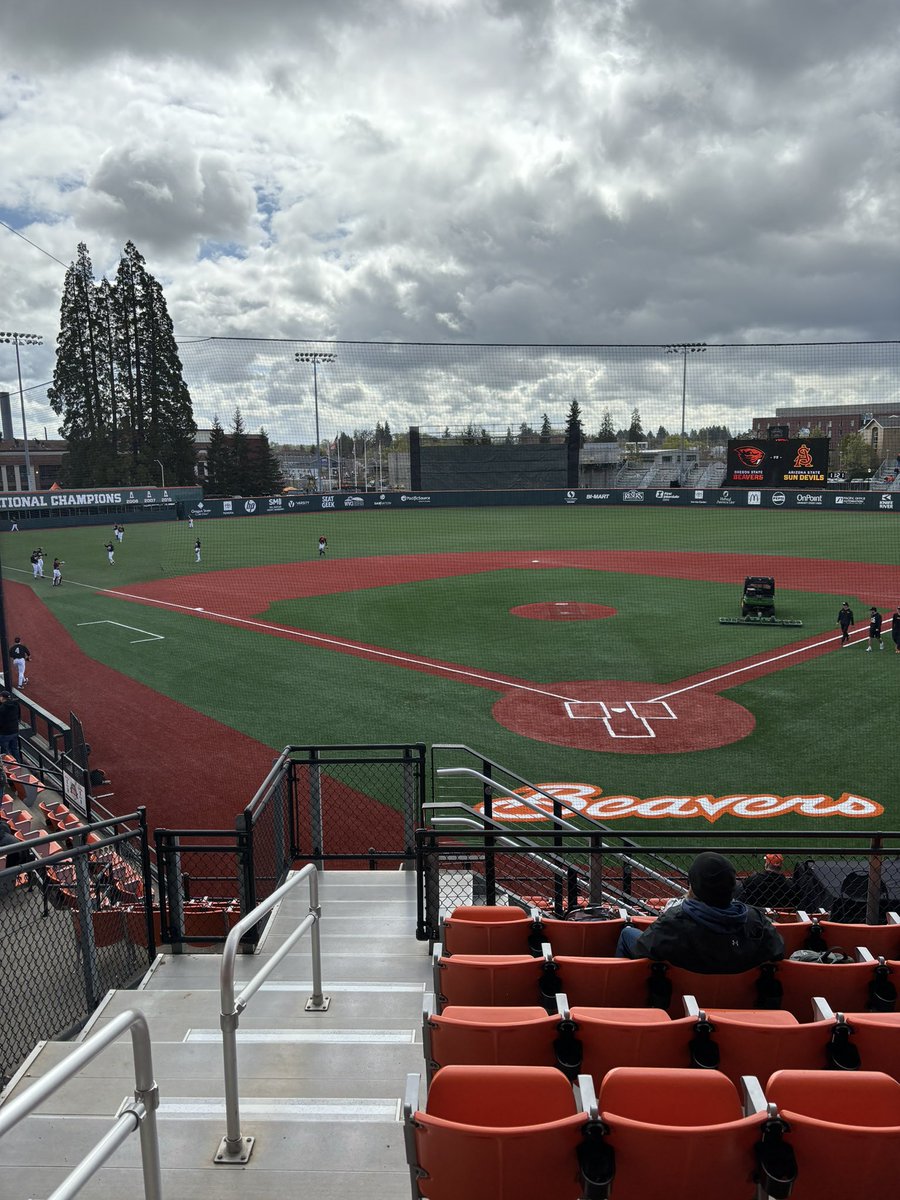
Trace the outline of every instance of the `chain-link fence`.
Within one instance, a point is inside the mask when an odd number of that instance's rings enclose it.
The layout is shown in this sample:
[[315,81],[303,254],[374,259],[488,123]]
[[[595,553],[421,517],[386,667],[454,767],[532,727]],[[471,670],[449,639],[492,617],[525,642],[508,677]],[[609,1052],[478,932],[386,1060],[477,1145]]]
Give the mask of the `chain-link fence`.
[[491,831],[445,827],[417,831],[417,867],[419,886],[418,936],[434,941],[441,912],[468,905],[514,905],[563,917],[580,913],[651,915],[688,892],[688,868],[696,854],[714,849],[733,862],[737,880],[737,898],[758,906],[780,911],[824,914],[839,922],[879,924],[900,908],[900,833],[843,835],[774,831],[763,844],[750,844],[746,834],[719,833],[714,841],[701,841],[696,831],[669,833],[662,839],[638,848],[629,832],[608,836],[601,831],[561,834],[557,830]]
[[17,846],[5,846],[0,862],[0,911],[4,933],[0,941],[0,1075],[6,1080],[38,1040],[67,1036],[82,1026],[109,988],[128,986],[146,970],[155,953],[155,932],[150,918],[152,888],[143,811],[126,818],[137,826],[124,832],[117,823],[96,823],[25,841]]
[[335,864],[341,861],[353,865],[383,861],[391,863],[414,857],[414,830],[420,822],[426,777],[425,748],[423,744],[400,745],[336,746],[322,748],[290,747],[294,802],[295,854],[302,859]]

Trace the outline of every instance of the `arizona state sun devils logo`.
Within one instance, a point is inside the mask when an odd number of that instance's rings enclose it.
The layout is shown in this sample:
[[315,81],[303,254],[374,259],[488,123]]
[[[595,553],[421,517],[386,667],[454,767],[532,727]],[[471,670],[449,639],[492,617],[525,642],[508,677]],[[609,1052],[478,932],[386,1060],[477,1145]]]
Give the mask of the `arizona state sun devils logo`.
[[796,469],[808,469],[814,466],[812,457],[807,444],[802,444],[798,449],[793,466]]

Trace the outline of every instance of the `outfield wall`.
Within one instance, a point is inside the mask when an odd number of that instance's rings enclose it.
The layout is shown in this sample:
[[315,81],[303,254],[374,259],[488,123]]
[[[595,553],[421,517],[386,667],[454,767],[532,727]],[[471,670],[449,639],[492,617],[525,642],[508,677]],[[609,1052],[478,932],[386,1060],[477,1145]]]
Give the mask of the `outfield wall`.
[[900,512],[900,493],[861,492],[724,489],[552,489],[496,491],[445,491],[367,492],[202,500],[198,504],[178,506],[178,517],[195,519],[332,512],[365,509],[397,509],[409,511],[431,508],[455,508],[534,505],[601,508],[607,506],[637,507],[746,508]]

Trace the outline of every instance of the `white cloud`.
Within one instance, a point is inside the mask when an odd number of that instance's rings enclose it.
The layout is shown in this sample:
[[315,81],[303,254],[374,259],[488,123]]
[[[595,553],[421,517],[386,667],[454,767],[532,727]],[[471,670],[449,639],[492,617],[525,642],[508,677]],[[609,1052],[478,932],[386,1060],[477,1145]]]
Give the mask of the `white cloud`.
[[[163,283],[178,336],[226,335],[422,342],[622,342],[882,339],[895,337],[900,285],[898,149],[898,10],[892,0],[731,0],[558,0],[551,6],[516,0],[412,0],[392,5],[346,0],[326,6],[273,0],[239,3],[42,0],[0,12],[7,71],[0,83],[0,217],[66,263],[86,240],[99,275],[113,270],[123,242],[133,239]],[[4,230],[5,323],[55,334],[62,269]],[[508,386],[492,393],[501,425],[531,418],[556,395],[560,414],[581,374],[544,377],[510,358]],[[359,424],[415,417],[415,392],[347,377],[341,381],[342,414]],[[484,409],[491,397],[466,373],[426,389],[434,425]],[[710,372],[709,412],[781,403],[787,385],[772,375],[764,389]],[[290,385],[233,376],[261,419],[288,427],[295,418]],[[659,407],[652,424],[671,424],[671,400],[622,375],[615,394]],[[50,377],[50,352],[27,363],[31,382]],[[38,392],[30,394],[31,421],[53,423]],[[0,356],[0,386],[10,386],[10,362]],[[869,388],[885,390],[883,377],[872,371]]]

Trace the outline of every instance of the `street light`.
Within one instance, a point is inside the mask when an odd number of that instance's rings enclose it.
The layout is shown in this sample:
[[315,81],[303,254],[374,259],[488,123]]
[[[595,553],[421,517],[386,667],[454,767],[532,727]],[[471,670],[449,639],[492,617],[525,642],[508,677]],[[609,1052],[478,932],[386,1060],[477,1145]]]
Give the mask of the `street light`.
[[686,366],[689,354],[706,352],[708,344],[700,342],[680,343],[665,345],[666,354],[682,354],[683,362],[682,393],[680,451],[679,476],[678,474],[679,486],[684,484],[685,432],[686,392]]
[[335,362],[337,358],[336,353],[327,352],[302,351],[304,352],[295,352],[294,358],[297,363],[312,363],[314,374],[314,400],[316,451],[316,472],[317,486],[321,491],[320,482],[320,446],[319,417],[317,387],[317,365],[322,364],[330,364]]
[[25,452],[26,486],[27,491],[36,491],[35,482],[32,472],[28,443],[27,425],[25,416],[23,388],[20,361],[19,346],[39,346],[43,344],[43,335],[29,334],[14,332],[0,332],[0,343],[14,344],[15,348],[18,380]]
[[161,486],[164,491],[165,489],[165,478],[164,467],[162,461],[158,459],[154,459],[155,463],[160,466],[161,474]]

